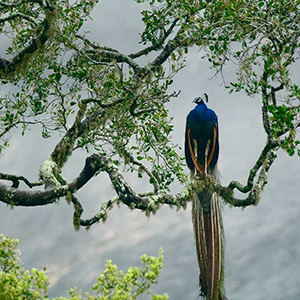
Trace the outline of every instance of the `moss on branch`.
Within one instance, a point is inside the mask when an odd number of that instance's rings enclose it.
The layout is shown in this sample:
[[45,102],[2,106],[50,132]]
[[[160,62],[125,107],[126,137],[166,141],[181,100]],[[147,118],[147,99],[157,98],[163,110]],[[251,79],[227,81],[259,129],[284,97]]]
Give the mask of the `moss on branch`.
[[[56,1],[52,1],[54,5],[51,5],[46,1],[33,1],[43,6],[44,2],[47,4],[44,8],[45,17],[42,23],[42,32],[37,37],[32,39],[28,46],[23,49],[15,56],[10,60],[5,59],[0,57],[0,77],[11,80],[16,75],[21,74],[26,74],[30,62],[33,56],[37,53],[42,49],[46,42],[53,38],[56,28],[57,12],[56,5]],[[26,19],[30,18],[27,15],[25,18]],[[21,15],[17,17],[22,17]],[[32,22],[34,20],[29,20]]]

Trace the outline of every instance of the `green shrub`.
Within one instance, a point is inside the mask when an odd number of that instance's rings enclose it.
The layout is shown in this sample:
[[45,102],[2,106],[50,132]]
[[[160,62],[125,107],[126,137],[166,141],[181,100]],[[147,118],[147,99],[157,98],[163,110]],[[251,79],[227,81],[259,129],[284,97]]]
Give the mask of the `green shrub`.
[[[140,295],[145,293],[152,294],[150,286],[157,283],[157,279],[162,268],[163,258],[163,250],[159,249],[158,257],[144,255],[140,258],[144,268],[134,267],[130,267],[126,273],[121,270],[109,260],[107,261],[106,268],[102,274],[97,279],[93,287],[91,293],[84,293],[84,297],[81,290],[74,288],[69,291],[70,297],[65,297],[55,298],[52,300],[79,300],[83,299],[90,300],[128,300],[135,299]],[[46,268],[39,270],[34,268],[30,271],[24,269],[20,259],[20,252],[17,248],[19,240],[0,234],[0,300],[24,300],[49,299],[47,294],[49,286],[49,280],[46,274]],[[152,295],[152,300],[165,300],[169,297],[165,294],[163,295]]]

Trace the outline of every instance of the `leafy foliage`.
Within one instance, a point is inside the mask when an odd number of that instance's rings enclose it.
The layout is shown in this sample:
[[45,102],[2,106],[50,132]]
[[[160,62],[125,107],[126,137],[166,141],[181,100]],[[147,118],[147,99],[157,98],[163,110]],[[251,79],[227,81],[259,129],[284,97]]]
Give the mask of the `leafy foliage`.
[[[83,148],[90,152],[96,150],[101,154],[113,158],[116,164],[122,164],[129,170],[138,170],[136,161],[142,157],[153,170],[153,175],[149,182],[157,181],[160,189],[166,189],[174,179],[173,174],[181,181],[186,180],[182,167],[183,163],[174,150],[174,145],[170,145],[170,137],[173,128],[164,105],[170,100],[167,90],[172,81],[163,68],[158,66],[152,74],[138,67],[128,56],[121,54],[117,50],[98,45],[89,41],[84,35],[80,35],[80,29],[98,1],[77,1],[71,5],[71,1],[61,1],[57,3],[53,2],[57,20],[51,35],[51,42],[47,44],[31,58],[30,67],[20,67],[21,71],[14,74],[10,79],[19,91],[0,98],[1,106],[0,126],[3,130],[3,136],[11,129],[20,125],[23,127],[23,135],[30,126],[40,125],[43,138],[48,138],[56,132],[64,134],[70,129],[70,122],[74,122],[77,111],[82,109],[81,119],[91,117],[96,111],[103,110],[103,116],[86,130],[77,138],[73,148]],[[26,27],[23,23],[19,25],[27,28],[24,33],[14,36],[7,52],[11,55],[18,55],[18,51],[24,46],[24,39],[29,43],[31,37],[37,35],[37,30],[30,22]],[[176,73],[181,67],[182,55],[172,58],[173,64],[171,73]],[[33,11],[42,19],[43,15],[38,13],[41,9],[37,3],[31,3],[26,9]],[[3,33],[14,30],[18,22],[16,18],[9,23],[10,27],[3,27]],[[130,161],[125,154],[132,150],[131,145],[138,147],[136,153],[132,153]],[[153,41],[152,37],[145,38],[142,34],[142,42]],[[1,149],[8,145],[4,138]],[[2,84],[9,84],[7,80],[3,79]],[[25,4],[18,9],[23,12]],[[0,7],[4,13],[9,9]],[[145,19],[146,29],[150,26]],[[123,66],[127,61],[129,69]],[[13,7],[14,12],[18,7]],[[169,25],[169,21],[164,24]]]
[[[145,26],[140,31],[140,42],[142,50],[128,54],[90,40],[88,33],[81,31],[98,0],[87,1],[41,1],[22,1],[0,2],[0,34],[8,36],[10,43],[6,50],[6,58],[0,57],[0,80],[5,88],[11,87],[12,92],[0,97],[0,151],[9,146],[8,135],[14,127],[22,127],[22,135],[26,134],[26,130],[36,125],[40,126],[42,137],[48,138],[59,133],[62,137],[41,169],[41,183],[47,187],[67,184],[60,174],[69,157],[78,149],[85,149],[107,159],[126,172],[134,172],[138,178],[147,177],[154,191],[136,195],[118,183],[117,194],[127,206],[142,201],[138,197],[155,196],[170,190],[170,186],[175,179],[183,183],[188,179],[183,169],[183,158],[178,155],[178,147],[170,142],[173,129],[172,121],[165,106],[177,94],[169,92],[175,74],[184,67],[188,48],[194,46],[200,47],[217,73],[222,73],[231,61],[236,65],[236,78],[226,85],[229,93],[243,91],[249,96],[260,96],[262,105],[262,119],[267,138],[267,145],[253,169],[257,172],[263,166],[271,166],[270,151],[284,150],[290,155],[300,152],[297,130],[300,125],[300,88],[292,71],[299,58],[299,5],[298,1],[256,0],[249,1],[237,0],[192,1],[188,0],[137,0],[136,3],[144,3],[141,18]],[[80,216],[83,210],[79,201],[74,199],[74,189],[69,198],[76,208],[76,215]],[[147,65],[143,65],[140,60],[150,54]],[[129,201],[125,198],[129,194],[136,196]],[[149,211],[148,206],[143,204],[141,209]],[[1,178],[13,178],[5,175]],[[250,183],[245,190],[249,191]]]
[[[47,187],[67,184],[60,174],[75,149],[85,149],[107,159],[126,172],[134,172],[138,178],[147,177],[154,190],[137,195],[123,187],[116,192],[128,206],[128,194],[136,196],[134,202],[141,202],[139,197],[156,196],[170,190],[171,183],[176,179],[183,183],[188,179],[183,169],[183,158],[178,155],[178,146],[171,143],[173,126],[165,105],[178,94],[169,92],[175,74],[183,68],[189,47],[197,46],[202,50],[217,73],[223,74],[227,64],[236,64],[236,78],[226,85],[229,93],[244,91],[247,96],[261,97],[263,126],[267,135],[267,144],[254,168],[257,172],[263,166],[271,166],[270,151],[284,150],[290,155],[300,152],[297,131],[300,125],[300,87],[292,71],[299,59],[299,3],[295,1],[263,0],[233,0],[194,1],[188,0],[136,0],[135,3],[143,3],[141,18],[144,26],[140,31],[140,42],[142,50],[131,53],[122,53],[117,49],[103,45],[89,39],[89,34],[83,31],[83,25],[89,18],[98,1],[18,0],[0,3],[0,34],[7,37],[8,44],[4,58],[0,57],[0,79],[3,87],[12,91],[0,97],[0,151],[9,146],[8,133],[16,127],[21,127],[23,136],[33,126],[40,126],[42,136],[47,139],[58,133],[63,136],[41,168],[41,183]],[[75,200],[72,189],[70,200],[77,205],[79,216],[82,212],[79,202]],[[147,64],[140,63],[145,56],[148,60]],[[12,176],[1,176],[7,180]],[[147,205],[142,204],[144,211]],[[250,184],[245,190],[249,191]]]
[[[173,146],[169,146],[172,125],[163,105],[171,99],[167,92],[172,81],[170,78],[184,66],[184,60],[188,47],[196,44],[208,52],[209,60],[218,72],[222,71],[227,61],[231,60],[238,65],[237,80],[227,85],[230,92],[243,90],[251,96],[276,87],[282,87],[285,101],[293,112],[293,117],[286,123],[278,112],[274,117],[273,112],[282,110],[277,102],[268,108],[273,136],[277,137],[279,126],[285,131],[294,130],[298,123],[299,89],[290,76],[291,66],[297,61],[299,40],[299,4],[295,1],[256,0],[248,1],[237,0],[233,1],[188,1],[184,0],[136,1],[149,3],[149,9],[142,10],[141,17],[145,25],[141,35],[140,43],[147,46],[143,51],[126,55],[117,50],[92,42],[80,31],[98,1],[75,1],[49,1],[56,13],[50,43],[46,43],[30,60],[30,69],[27,61],[22,63],[19,71],[7,78],[3,75],[2,83],[7,85],[10,80],[19,91],[0,98],[1,109],[0,124],[3,129],[0,137],[4,136],[11,128],[21,125],[24,133],[26,129],[35,124],[40,124],[42,135],[47,138],[57,131],[63,133],[67,131],[76,113],[83,103],[87,105],[84,114],[87,118],[100,108],[107,110],[103,119],[90,130],[85,132],[77,139],[75,148],[93,149],[110,156],[120,164],[125,164],[130,169],[136,169],[136,165],[124,156],[124,146],[129,153],[132,148],[128,144],[137,145],[138,155],[151,162],[161,189],[167,188],[172,180],[162,180],[165,176],[159,171],[163,168],[167,170],[168,177],[175,175],[180,181],[184,181],[180,158],[172,152]],[[47,10],[36,1],[27,1],[23,3],[0,6],[1,15],[10,15],[9,19],[0,19],[1,35],[13,32],[11,43],[5,53],[11,56],[18,55],[42,29],[43,20],[47,17]],[[146,68],[142,68],[135,62],[136,58],[161,49],[161,54]],[[295,148],[298,141],[294,138],[288,143],[290,148]],[[165,56],[170,59],[170,67],[162,66]],[[8,146],[7,140],[3,139],[2,147]],[[281,145],[286,150],[286,138]],[[166,147],[170,147],[168,151],[160,152]],[[163,164],[157,164],[159,156]],[[176,39],[169,38],[176,33]],[[148,155],[151,148],[153,155]],[[171,51],[165,54],[170,47]]]
[[210,9],[205,11],[203,18],[205,21],[218,22],[219,27],[204,31],[209,53],[209,59],[218,72],[222,72],[227,60],[231,60],[238,66],[236,80],[227,85],[230,93],[234,91],[245,91],[248,96],[261,95],[265,110],[264,125],[267,129],[268,137],[278,141],[280,147],[292,155],[300,142],[296,137],[296,129],[299,125],[299,86],[295,77],[291,75],[294,66],[299,58],[299,3],[295,1],[239,1],[212,1]]
[[[155,284],[162,268],[163,256],[163,252],[160,248],[158,257],[143,255],[141,259],[144,268],[135,267],[135,268],[130,267],[126,273],[118,269],[116,265],[113,265],[111,261],[107,261],[106,268],[103,273],[98,278],[92,289],[92,293],[85,293],[84,298],[81,292],[74,288],[69,291],[70,297],[60,297],[59,300],[82,300],[80,299],[93,300],[126,299],[126,300],[137,299],[138,296],[145,293],[152,293],[149,289],[152,284]],[[0,297],[2,300],[21,299],[31,300],[44,299],[48,299],[47,293],[49,285],[49,281],[46,275],[46,268],[39,270],[34,268],[30,271],[24,269],[20,259],[20,251],[17,250],[18,240],[0,235]],[[152,299],[157,300],[165,300],[169,297],[166,295],[152,295]],[[58,300],[57,297],[52,300]]]
[[0,235],[0,298],[4,300],[17,299],[26,299],[31,300],[44,299],[48,299],[47,294],[49,283],[48,279],[45,274],[46,269],[38,270],[34,268],[31,271],[25,270],[20,260],[20,252],[16,248],[18,244],[18,240]]

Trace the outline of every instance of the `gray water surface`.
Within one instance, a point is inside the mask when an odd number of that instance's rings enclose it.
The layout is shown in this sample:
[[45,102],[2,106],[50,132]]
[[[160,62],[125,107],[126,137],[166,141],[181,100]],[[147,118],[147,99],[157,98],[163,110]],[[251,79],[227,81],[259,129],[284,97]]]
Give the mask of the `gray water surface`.
[[[66,295],[66,291],[75,286],[87,292],[99,274],[104,270],[106,259],[111,259],[122,269],[139,264],[141,254],[156,255],[159,247],[164,248],[164,267],[157,286],[152,289],[158,293],[168,293],[171,299],[198,299],[198,271],[192,227],[190,205],[184,212],[164,207],[155,215],[148,219],[140,211],[130,211],[127,207],[116,208],[111,211],[105,225],[101,224],[95,225],[87,232],[83,229],[75,233],[72,224],[72,208],[63,200],[57,205],[50,205],[46,207],[26,208],[17,207],[12,210],[0,202],[0,232],[20,239],[20,248],[22,252],[22,259],[27,268],[47,266],[47,273],[50,279],[50,297]],[[225,206],[223,211],[226,240],[226,288],[229,300],[260,300],[264,299],[283,300],[300,300],[300,215],[299,182],[300,159],[296,157],[291,158],[281,151],[269,173],[269,182],[264,191],[258,206],[247,208],[243,211]],[[250,99],[242,94],[228,95],[220,84],[220,79],[208,80],[213,74],[197,49],[190,51],[186,68],[176,77],[172,90],[182,90],[181,94],[168,107],[174,118],[175,130],[173,134],[173,142],[183,145],[185,117],[194,106],[190,101],[205,92],[211,97],[209,103],[219,116],[221,152],[219,162],[223,185],[232,180],[238,180],[245,184],[248,170],[253,166],[265,142],[260,115],[260,99]],[[86,25],[94,39],[109,46],[113,46],[127,53],[131,52],[139,37],[136,30],[140,25],[139,14],[140,7],[128,0],[102,1],[93,15],[95,22]],[[30,180],[37,180],[39,167],[51,152],[59,137],[44,141],[37,130],[32,130],[23,138],[18,131],[11,138],[11,146],[0,160],[1,171],[27,176]],[[102,175],[94,179],[78,195],[85,207],[85,218],[92,216],[103,202],[115,195],[106,176]],[[70,160],[63,174],[68,180],[72,180],[83,167],[86,154],[78,152]],[[126,176],[135,190],[142,190],[144,183],[135,177]],[[171,192],[176,193],[182,188],[179,184],[173,184]],[[229,68],[227,74],[229,80],[235,70]],[[147,296],[140,299],[151,299]]]

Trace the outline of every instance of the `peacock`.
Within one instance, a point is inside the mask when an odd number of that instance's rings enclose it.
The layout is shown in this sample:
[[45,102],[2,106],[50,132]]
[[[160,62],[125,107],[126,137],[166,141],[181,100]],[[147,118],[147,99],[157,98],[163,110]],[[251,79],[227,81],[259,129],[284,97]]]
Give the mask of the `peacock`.
[[[201,291],[200,295],[209,300],[223,300],[227,299],[225,295],[224,278],[224,265],[223,258],[224,248],[223,227],[219,195],[206,189],[193,195],[192,208],[193,224],[195,236],[198,262],[200,270],[199,281]],[[186,120],[185,143],[185,156],[187,165],[191,172],[191,177],[197,180],[197,174],[203,173],[207,176],[212,176],[216,181],[218,178],[218,169],[217,165],[219,154],[219,141],[218,118],[215,112],[211,109],[207,107],[208,95],[205,94],[201,97],[195,98],[196,107],[189,113]]]

